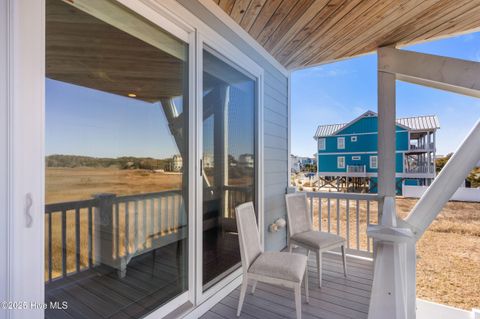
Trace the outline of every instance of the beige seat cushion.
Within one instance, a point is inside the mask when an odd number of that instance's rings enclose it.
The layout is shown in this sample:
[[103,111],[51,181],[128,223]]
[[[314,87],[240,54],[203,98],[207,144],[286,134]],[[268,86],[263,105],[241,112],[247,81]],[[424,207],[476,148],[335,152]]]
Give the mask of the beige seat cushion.
[[312,231],[308,231],[296,234],[290,238],[300,244],[304,244],[311,248],[320,249],[328,247],[336,244],[340,245],[346,241],[343,237],[329,233],[322,232],[318,231]]
[[307,257],[303,255],[293,253],[281,252],[265,252],[258,256],[256,260],[253,263],[249,270],[250,273],[267,276],[268,277],[286,280],[296,282],[301,282],[306,268],[307,261]]

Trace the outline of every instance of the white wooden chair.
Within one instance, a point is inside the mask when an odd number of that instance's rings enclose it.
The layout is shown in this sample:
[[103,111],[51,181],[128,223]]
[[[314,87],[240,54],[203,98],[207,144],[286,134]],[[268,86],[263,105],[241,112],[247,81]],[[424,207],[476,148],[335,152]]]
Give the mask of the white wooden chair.
[[297,319],[301,319],[301,290],[302,278],[304,278],[305,284],[305,294],[307,303],[309,302],[307,264],[307,257],[303,255],[285,252],[264,252],[261,245],[260,240],[253,203],[249,202],[240,205],[235,209],[237,222],[243,272],[243,279],[237,312],[237,316],[240,316],[241,311],[249,281],[253,282],[252,293],[253,294],[258,281],[287,287],[294,288]]
[[289,241],[289,250],[292,251],[294,245],[306,248],[308,257],[310,250],[316,253],[318,275],[319,279],[319,287],[322,287],[322,253],[340,247],[342,252],[344,277],[347,277],[345,250],[345,245],[346,241],[343,237],[333,234],[314,230],[312,224],[311,215],[308,208],[306,193],[298,193],[286,194],[286,201],[288,221]]

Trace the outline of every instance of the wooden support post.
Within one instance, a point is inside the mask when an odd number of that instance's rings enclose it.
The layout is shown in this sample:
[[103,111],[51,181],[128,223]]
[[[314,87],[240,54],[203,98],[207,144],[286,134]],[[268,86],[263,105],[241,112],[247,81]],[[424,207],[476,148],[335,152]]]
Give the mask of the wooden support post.
[[[117,269],[119,277],[125,277],[126,265],[122,264],[121,258],[115,258],[114,253],[115,228],[119,225],[114,225],[113,220],[114,209],[113,208],[116,195],[109,193],[102,193],[94,196],[99,202],[95,212],[95,253],[96,257],[95,260],[102,264],[104,264]],[[119,229],[115,230],[119,232]],[[128,234],[124,235],[128,237]],[[117,245],[120,243],[115,243]]]

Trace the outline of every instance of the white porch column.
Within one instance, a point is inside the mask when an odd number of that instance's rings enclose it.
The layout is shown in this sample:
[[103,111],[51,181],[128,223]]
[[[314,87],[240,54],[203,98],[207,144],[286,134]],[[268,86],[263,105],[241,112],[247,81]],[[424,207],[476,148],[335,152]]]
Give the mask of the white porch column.
[[395,75],[390,73],[379,71],[378,74],[378,194],[384,196],[395,196],[396,192],[395,179],[396,137],[396,102]]
[[396,194],[396,94],[396,74],[381,71],[380,66],[385,55],[384,48],[379,48],[378,53],[378,61],[379,65],[378,78],[378,182],[379,193],[383,198],[378,207],[382,210],[380,226],[368,226],[368,234],[376,241],[374,277],[368,317],[370,319],[382,319],[386,318],[401,319],[414,318],[415,314],[412,298],[407,298],[407,290],[412,290],[405,276],[407,264],[406,260],[407,254],[415,251],[413,236],[410,230],[397,227],[397,222],[395,198]]

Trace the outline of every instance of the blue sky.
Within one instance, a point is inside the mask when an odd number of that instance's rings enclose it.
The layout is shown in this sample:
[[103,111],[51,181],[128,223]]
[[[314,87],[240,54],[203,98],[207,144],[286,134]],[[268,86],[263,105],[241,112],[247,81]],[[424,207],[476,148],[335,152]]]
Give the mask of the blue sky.
[[[312,156],[316,150],[316,145],[313,136],[318,125],[348,122],[369,109],[377,112],[377,76],[376,72],[377,60],[376,53],[361,57],[307,69],[297,71],[292,74],[292,96],[291,100],[292,114],[292,153],[301,156]],[[473,126],[480,118],[480,99],[460,95],[397,81],[397,117],[404,117],[420,115],[437,115],[440,121],[441,128],[437,136],[437,154],[446,154],[454,151]],[[402,48],[402,49],[475,61],[480,61],[480,32],[457,37],[429,42]]]

